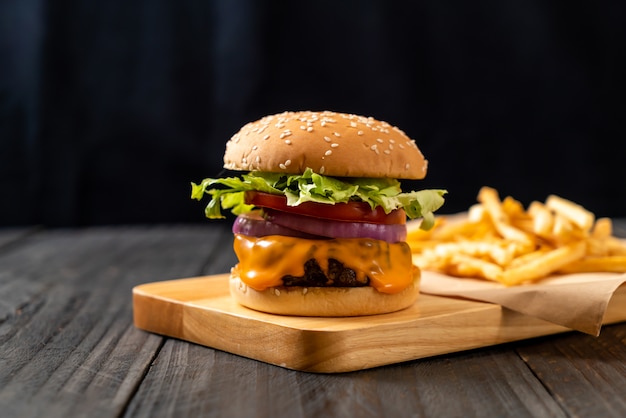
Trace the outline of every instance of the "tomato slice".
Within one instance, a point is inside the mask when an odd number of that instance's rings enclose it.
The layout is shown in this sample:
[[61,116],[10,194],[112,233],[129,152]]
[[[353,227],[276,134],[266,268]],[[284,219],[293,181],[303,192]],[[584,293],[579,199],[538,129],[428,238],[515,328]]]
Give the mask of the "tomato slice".
[[286,212],[318,218],[354,222],[364,222],[382,224],[406,224],[406,212],[402,209],[397,209],[387,214],[384,211],[380,206],[372,210],[369,204],[365,202],[357,202],[337,203],[333,205],[314,202],[304,202],[296,206],[288,206],[286,197],[281,195],[276,195],[263,192],[253,191],[248,191],[245,195],[245,202],[252,205],[263,208],[263,207]]

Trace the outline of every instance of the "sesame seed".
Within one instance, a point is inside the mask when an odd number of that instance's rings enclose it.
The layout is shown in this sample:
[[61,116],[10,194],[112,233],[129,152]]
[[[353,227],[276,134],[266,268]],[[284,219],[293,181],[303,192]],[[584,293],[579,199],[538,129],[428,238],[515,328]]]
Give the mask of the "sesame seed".
[[350,121],[350,126],[356,128],[357,126],[356,122],[352,121],[351,123]]
[[308,128],[304,125],[301,125],[300,128],[301,130],[305,130]]
[[280,162],[279,166],[282,170],[283,168],[283,170],[287,168],[285,164],[281,163]]
[[379,143],[383,143],[384,141],[382,139],[378,138],[375,140]]
[[337,148],[339,145],[338,143],[332,143],[330,146],[333,148]]
[[359,130],[358,132],[357,130],[357,135],[361,136],[365,133],[361,130]]
[[404,148],[403,144],[398,144],[398,145],[400,149],[404,149]]
[[388,150],[384,150],[383,152],[387,155],[390,155],[392,153]]
[[308,288],[304,287],[306,288],[303,288],[302,293],[304,295],[308,293]]
[[307,132],[312,132],[313,131],[313,127],[310,126],[306,128]]
[[379,154],[379,152],[378,148],[376,144],[375,144],[371,146],[370,149],[375,152],[377,153],[375,154]]
[[284,164],[286,167],[290,165],[291,165],[292,161],[290,160],[286,160]]
[[276,296],[280,296],[280,290],[275,288],[274,291],[274,292]]
[[340,137],[341,136],[340,133],[336,132],[332,133],[337,137]]
[[324,155],[326,156],[330,156],[332,154],[332,150],[327,150]]
[[324,119],[321,123],[321,126],[324,127],[326,126],[326,122]]
[[252,148],[252,150],[257,150],[258,148],[257,144],[256,146],[255,144]]
[[324,139],[325,141],[330,143],[332,141],[331,138],[330,138],[326,136],[324,136]]
[[292,143],[292,141],[288,139],[284,141],[286,143],[284,144],[291,145]]
[[320,174],[323,174],[325,171],[325,167],[323,166],[321,166],[319,170]]
[[270,137],[269,133],[268,135],[267,133],[263,138],[263,140],[268,140]]
[[395,140],[393,139],[389,139],[389,141],[391,144],[395,144]]
[[410,166],[409,162],[408,164],[407,162],[405,165],[405,170],[409,170]]

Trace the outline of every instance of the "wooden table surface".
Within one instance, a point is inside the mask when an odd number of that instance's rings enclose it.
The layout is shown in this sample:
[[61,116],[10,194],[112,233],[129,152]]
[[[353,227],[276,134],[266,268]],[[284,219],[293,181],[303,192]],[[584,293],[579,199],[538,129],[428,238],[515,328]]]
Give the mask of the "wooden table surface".
[[[599,337],[573,332],[354,372],[335,374],[316,374],[290,370],[202,346],[145,332],[133,326],[131,288],[142,283],[227,272],[234,262],[228,225],[210,223],[199,225],[104,227],[77,229],[0,229],[0,417],[19,417],[216,416],[231,417],[474,417],[626,417],[626,323],[604,326]],[[616,232],[626,237],[626,219],[616,222]]]

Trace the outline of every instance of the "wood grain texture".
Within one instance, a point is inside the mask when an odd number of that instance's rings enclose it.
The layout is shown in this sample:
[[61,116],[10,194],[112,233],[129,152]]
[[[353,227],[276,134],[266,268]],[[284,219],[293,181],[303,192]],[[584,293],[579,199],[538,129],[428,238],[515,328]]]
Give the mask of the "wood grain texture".
[[80,415],[88,411],[90,416],[117,416],[124,410],[162,344],[162,338],[141,332],[132,326],[132,307],[130,293],[133,286],[155,275],[164,279],[185,270],[190,274],[201,272],[209,253],[220,247],[222,236],[220,231],[204,228],[184,229],[129,228],[125,229],[90,229],[72,232],[63,230],[44,232],[28,238],[21,247],[13,248],[0,257],[3,270],[0,276],[0,351],[0,407],[11,416],[49,416]]
[[511,350],[505,347],[432,358],[395,365],[340,374],[314,374],[285,369],[192,344],[168,340],[127,411],[129,416],[145,417],[162,416],[201,416],[224,417],[282,416],[292,418],[322,416],[345,417],[441,417],[445,416],[472,417],[496,416],[535,417],[561,417],[566,416],[544,387],[536,379],[520,358]]
[[[143,284],[133,289],[134,324],[141,329],[197,343],[295,370],[330,373],[358,370],[545,335],[566,332],[566,328],[492,304],[423,294],[411,308],[390,314],[342,318],[297,317],[267,314],[239,306],[229,295],[227,274],[217,275]],[[608,309],[607,318],[614,322],[626,320],[626,287],[616,292]]]
[[604,326],[599,338],[586,335],[566,335],[558,339],[543,339],[531,345],[521,345],[517,351],[529,367],[554,395],[570,416],[582,416],[624,417],[626,410],[626,326],[622,325]]
[[6,251],[7,247],[14,244],[18,243],[22,239],[31,234],[36,232],[39,229],[35,227],[13,227],[9,228],[0,228],[0,251]]

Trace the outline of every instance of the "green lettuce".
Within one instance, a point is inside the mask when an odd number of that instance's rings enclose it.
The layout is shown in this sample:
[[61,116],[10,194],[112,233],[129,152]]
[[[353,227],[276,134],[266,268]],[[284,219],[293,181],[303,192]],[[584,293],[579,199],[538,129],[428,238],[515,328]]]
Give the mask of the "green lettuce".
[[251,172],[238,177],[216,178],[203,179],[199,184],[191,183],[191,198],[200,200],[206,195],[210,195],[210,200],[205,210],[205,215],[210,219],[225,218],[220,209],[230,209],[233,214],[238,215],[252,210],[253,206],[245,203],[244,196],[246,191],[257,191],[286,196],[288,206],[295,206],[308,201],[327,204],[343,203],[351,201],[366,201],[373,209],[379,206],[387,213],[403,207],[409,219],[423,218],[421,228],[428,229],[434,225],[434,212],[443,205],[445,190],[427,190],[402,192],[400,183],[397,179],[374,178],[356,178],[352,179],[328,177],[316,173],[307,168],[303,174],[291,175],[275,173]]

